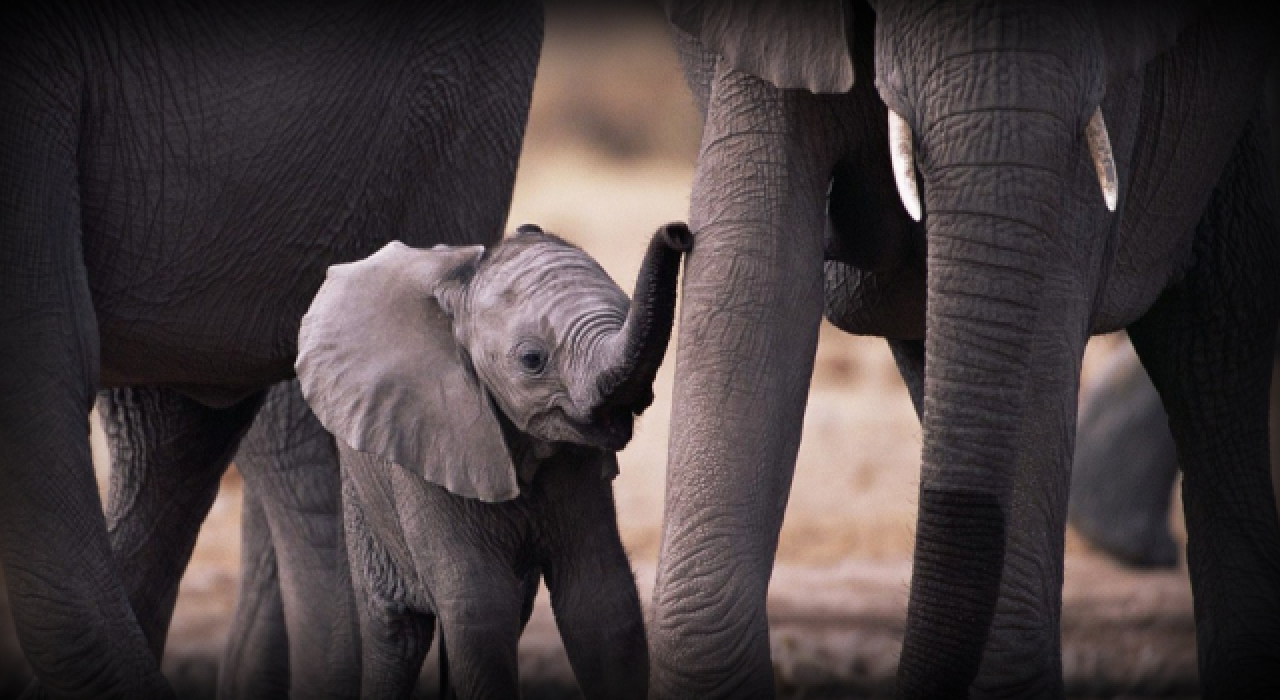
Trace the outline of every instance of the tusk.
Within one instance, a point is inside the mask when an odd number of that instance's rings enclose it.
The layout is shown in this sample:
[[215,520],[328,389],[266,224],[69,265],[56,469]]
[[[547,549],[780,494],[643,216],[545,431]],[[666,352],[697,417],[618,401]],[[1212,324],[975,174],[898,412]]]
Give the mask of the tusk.
[[922,217],[922,207],[916,179],[912,132],[910,126],[902,116],[889,108],[888,112],[889,128],[889,146],[895,180],[900,197],[907,212],[917,223]]
[[1109,137],[1100,107],[1099,106],[1090,119],[1086,128],[1086,135],[1090,153],[1108,210],[1114,212],[1116,207],[1118,196],[1118,180]]

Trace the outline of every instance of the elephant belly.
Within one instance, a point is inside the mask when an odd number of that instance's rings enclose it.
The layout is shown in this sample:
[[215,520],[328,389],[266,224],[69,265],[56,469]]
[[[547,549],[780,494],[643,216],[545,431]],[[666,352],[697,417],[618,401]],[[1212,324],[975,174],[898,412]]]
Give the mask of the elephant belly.
[[919,266],[906,264],[898,268],[880,273],[867,272],[847,263],[829,260],[824,263],[824,315],[833,325],[850,334],[876,336],[894,339],[920,339],[924,337],[925,325],[925,278],[922,262]]
[[[533,22],[521,37],[464,7],[421,3],[397,8],[381,5],[324,8],[264,6],[249,18],[213,9],[155,7],[130,19],[134,24],[111,28],[115,35],[89,42],[98,74],[89,77],[80,146],[83,251],[101,339],[102,382],[107,385],[162,384],[188,389],[193,396],[239,395],[291,376],[299,323],[330,264],[364,258],[392,239],[411,245],[490,242],[502,235],[528,95],[509,88],[510,99],[467,92],[530,84],[539,31]],[[459,135],[483,132],[487,151]],[[468,72],[488,70],[477,83]]]

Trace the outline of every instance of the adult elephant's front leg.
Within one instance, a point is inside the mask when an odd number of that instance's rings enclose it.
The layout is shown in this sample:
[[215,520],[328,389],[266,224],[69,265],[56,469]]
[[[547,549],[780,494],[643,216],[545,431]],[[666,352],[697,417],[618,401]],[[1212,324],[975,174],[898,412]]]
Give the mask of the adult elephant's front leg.
[[[287,632],[291,696],[297,698],[352,697],[358,694],[360,674],[358,623],[343,533],[340,474],[336,444],[305,403],[295,379],[272,387],[254,424],[244,439],[235,460],[244,477],[246,491],[260,502],[270,535],[276,566],[260,569],[263,575],[276,571]],[[238,659],[247,673],[258,667],[237,646],[257,644],[263,640],[231,639],[226,657]],[[260,579],[252,587],[260,593],[274,582]],[[240,688],[250,688],[254,678],[233,679]],[[260,652],[276,654],[281,651],[260,643]],[[282,638],[271,630],[260,628],[263,633]]]
[[31,18],[7,15],[0,30],[0,154],[0,304],[0,523],[0,550],[17,637],[46,697],[170,697],[172,693],[139,627],[114,564],[93,472],[88,439],[88,415],[98,386],[100,337],[83,253],[77,161],[83,81],[63,58],[76,53],[21,20]]
[[651,626],[651,694],[663,698],[771,696],[773,685],[765,602],[778,536],[794,469],[821,318],[823,205],[834,149],[819,140],[814,96],[776,90],[761,81],[720,68],[713,81],[702,149],[693,189],[691,221],[698,236],[686,262],[668,469],[663,542]]

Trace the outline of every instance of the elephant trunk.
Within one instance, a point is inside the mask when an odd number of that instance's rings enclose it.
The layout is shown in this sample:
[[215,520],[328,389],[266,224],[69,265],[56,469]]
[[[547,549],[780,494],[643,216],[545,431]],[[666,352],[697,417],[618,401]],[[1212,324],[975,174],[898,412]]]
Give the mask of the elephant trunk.
[[676,303],[678,274],[682,255],[692,248],[693,235],[685,223],[671,223],[662,227],[653,235],[638,275],[629,311],[623,326],[606,347],[604,366],[610,368],[602,375],[597,389],[606,406],[627,408],[637,415],[653,402],[652,385],[667,348],[673,324]]
[[[921,143],[927,224],[926,383],[923,423],[924,443],[915,559],[899,683],[904,697],[963,696],[971,684],[993,680],[1034,690],[1030,695],[1061,695],[1060,668],[1055,667],[1060,594],[1053,592],[1053,575],[1038,578],[1018,570],[1024,563],[1060,561],[1065,512],[1065,469],[1053,470],[1053,462],[1069,449],[1074,416],[1073,365],[1076,350],[1082,350],[1087,319],[1061,289],[1054,251],[1066,167],[1084,140],[1043,105],[1002,105],[987,109],[963,108],[938,114],[924,113],[922,132],[966,133],[966,139]],[[930,122],[947,124],[955,129],[930,129]]]

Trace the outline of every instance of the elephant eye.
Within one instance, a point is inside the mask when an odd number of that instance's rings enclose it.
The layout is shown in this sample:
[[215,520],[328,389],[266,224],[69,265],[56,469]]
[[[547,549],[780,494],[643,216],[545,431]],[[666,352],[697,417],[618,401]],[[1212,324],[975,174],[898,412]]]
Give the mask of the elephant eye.
[[531,375],[537,375],[543,372],[547,363],[547,353],[542,349],[538,347],[530,345],[523,345],[517,349],[516,358],[522,370]]

